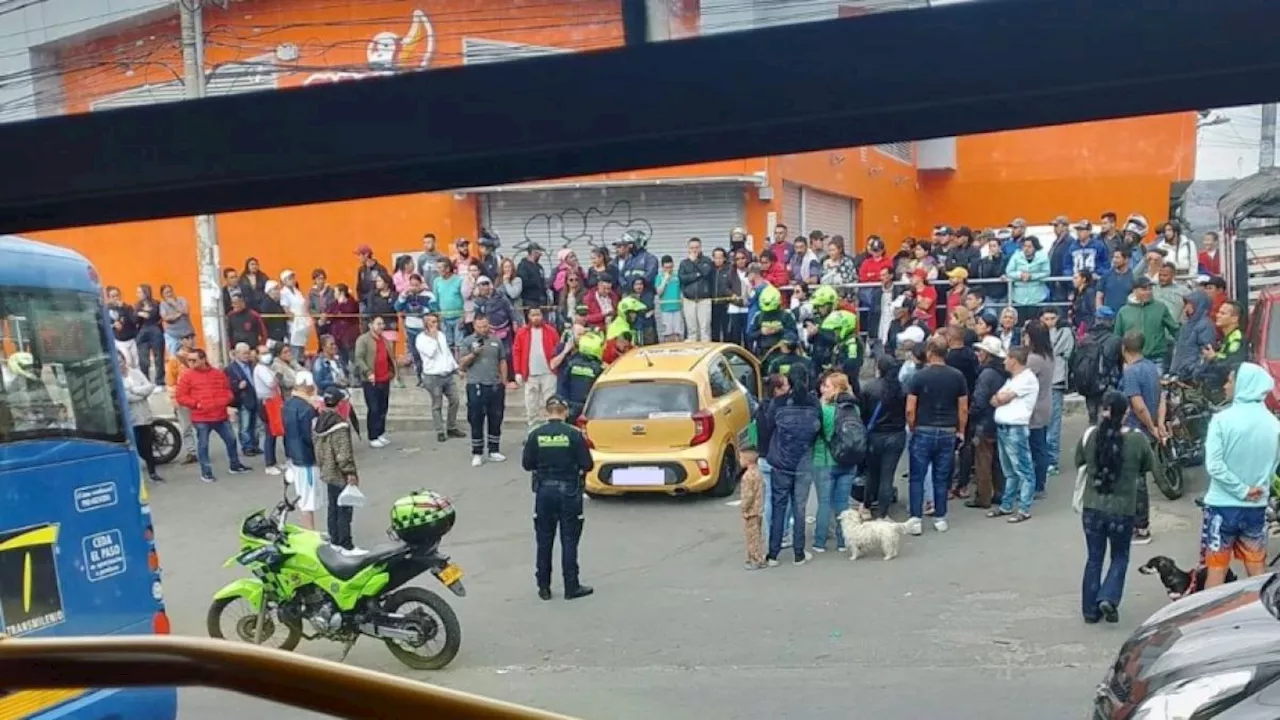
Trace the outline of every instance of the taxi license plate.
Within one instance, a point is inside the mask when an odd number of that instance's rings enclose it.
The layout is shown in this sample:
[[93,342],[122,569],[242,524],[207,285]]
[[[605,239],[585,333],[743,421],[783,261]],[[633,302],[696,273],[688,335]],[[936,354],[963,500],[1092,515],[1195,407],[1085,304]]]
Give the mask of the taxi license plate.
[[458,566],[453,564],[449,564],[440,570],[437,576],[440,581],[447,586],[451,586],[460,580],[463,576],[463,570]]

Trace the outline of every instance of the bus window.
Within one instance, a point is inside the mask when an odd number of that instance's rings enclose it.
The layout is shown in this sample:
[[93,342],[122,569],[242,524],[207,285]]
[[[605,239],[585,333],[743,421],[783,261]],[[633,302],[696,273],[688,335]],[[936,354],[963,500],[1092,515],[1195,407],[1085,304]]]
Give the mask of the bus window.
[[116,394],[110,353],[115,352],[101,323],[102,304],[95,294],[63,290],[24,288],[0,288],[0,326],[6,339],[0,371],[4,380],[0,392],[0,443],[52,437],[73,437],[112,442],[125,442],[125,423]]

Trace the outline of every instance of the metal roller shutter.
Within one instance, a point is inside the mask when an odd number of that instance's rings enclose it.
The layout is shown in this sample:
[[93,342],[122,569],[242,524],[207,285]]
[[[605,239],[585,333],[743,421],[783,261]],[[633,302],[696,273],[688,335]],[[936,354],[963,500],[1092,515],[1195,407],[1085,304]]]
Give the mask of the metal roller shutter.
[[793,183],[783,183],[782,223],[788,226],[789,237],[795,237],[801,233],[802,221],[802,187]]
[[571,248],[586,265],[591,246],[602,243],[610,246],[626,230],[641,230],[650,236],[648,248],[655,256],[671,255],[677,262],[687,255],[687,241],[692,237],[702,238],[707,254],[715,247],[727,247],[731,229],[745,225],[745,191],[743,185],[685,185],[568,189],[489,193],[480,196],[480,218],[483,226],[500,234],[503,255],[515,255],[526,242],[534,241],[548,249],[542,263],[550,269],[560,248]]
[[803,231],[805,235],[814,230],[820,230],[828,236],[840,235],[844,237],[846,251],[852,254],[855,250],[856,240],[853,235],[854,223],[854,203],[852,199],[807,188],[803,189],[802,204]]

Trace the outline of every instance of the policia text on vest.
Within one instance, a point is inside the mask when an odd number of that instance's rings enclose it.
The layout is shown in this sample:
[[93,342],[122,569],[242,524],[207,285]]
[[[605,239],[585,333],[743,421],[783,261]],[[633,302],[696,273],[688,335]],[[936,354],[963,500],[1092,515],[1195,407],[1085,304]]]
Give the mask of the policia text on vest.
[[536,579],[539,597],[545,600],[551,599],[552,552],[558,528],[560,538],[564,595],[567,600],[592,595],[593,589],[580,583],[578,563],[578,544],[584,525],[584,474],[594,466],[585,438],[579,431],[565,421],[567,405],[560,397],[553,397],[546,404],[549,421],[535,429],[527,437],[522,456],[522,468],[532,473],[532,488],[535,495],[534,524],[536,543]]

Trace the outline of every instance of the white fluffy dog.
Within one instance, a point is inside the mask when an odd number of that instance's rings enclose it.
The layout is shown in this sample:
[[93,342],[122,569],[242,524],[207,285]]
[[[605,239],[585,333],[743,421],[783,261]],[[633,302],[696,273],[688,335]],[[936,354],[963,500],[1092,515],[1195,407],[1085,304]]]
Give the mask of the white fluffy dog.
[[886,561],[891,560],[899,554],[900,537],[906,533],[906,524],[884,520],[864,520],[857,509],[849,509],[840,513],[838,519],[847,545],[849,549],[851,561],[856,560],[873,549],[878,548]]

